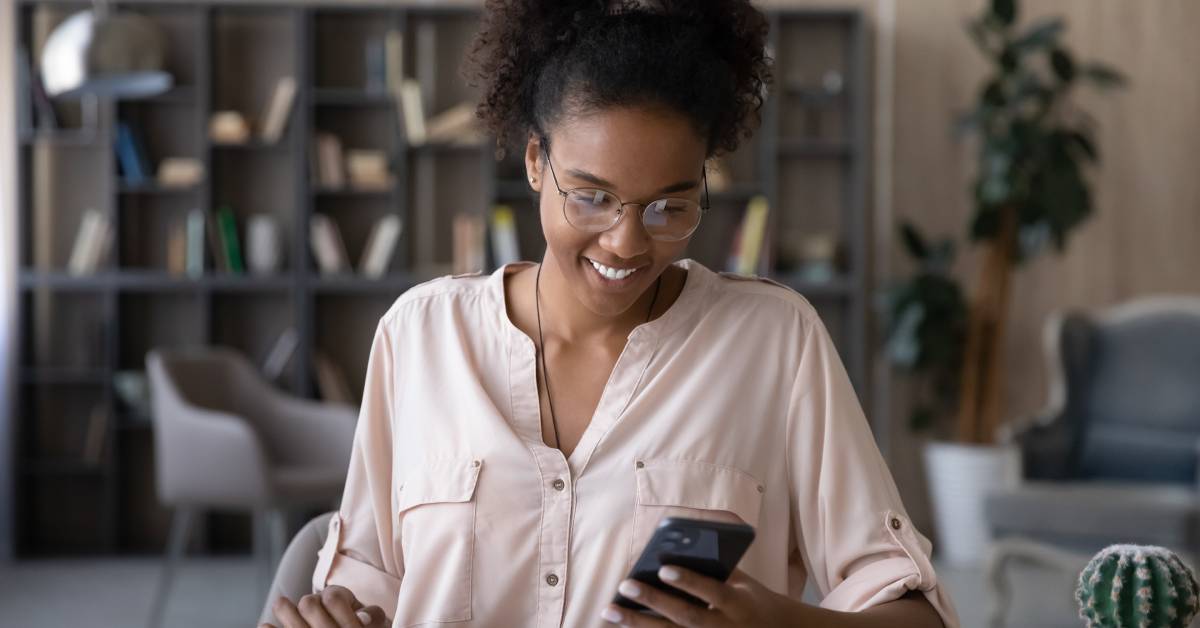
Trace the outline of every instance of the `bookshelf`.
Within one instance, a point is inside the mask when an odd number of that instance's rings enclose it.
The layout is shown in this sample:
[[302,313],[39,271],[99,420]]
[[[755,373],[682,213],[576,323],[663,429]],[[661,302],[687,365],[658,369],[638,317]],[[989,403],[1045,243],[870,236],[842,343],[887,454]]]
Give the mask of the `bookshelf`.
[[[15,556],[159,552],[164,545],[170,514],[155,503],[152,431],[147,418],[123,406],[113,386],[114,375],[142,368],[145,352],[155,346],[230,344],[261,365],[278,337],[292,327],[300,340],[278,384],[295,395],[319,396],[311,364],[318,353],[340,366],[354,392],[361,391],[374,323],[401,292],[452,269],[452,220],[457,212],[482,214],[500,202],[513,208],[522,259],[540,259],[544,250],[535,199],[527,186],[520,152],[496,163],[490,140],[475,146],[438,142],[410,145],[391,93],[369,78],[371,60],[364,51],[393,31],[402,33],[402,74],[421,83],[422,108],[431,117],[475,96],[457,77],[458,63],[478,23],[477,5],[227,3],[124,2],[119,8],[148,14],[168,32],[168,65],[177,86],[160,96],[138,101],[57,103],[61,128],[34,128],[31,119],[19,120],[19,358],[16,404],[10,411],[18,443],[12,465],[16,503],[2,509],[14,516]],[[712,205],[686,254],[720,271],[748,200],[761,193],[770,201],[766,256],[758,270],[803,292],[820,310],[861,392],[865,378],[866,162],[864,21],[853,11],[769,9],[778,80],[755,138],[723,162],[732,184],[712,194]],[[245,248],[247,220],[256,213],[271,216],[278,228],[281,261],[274,273],[222,273],[214,249],[203,245],[203,274],[193,276],[168,273],[168,238],[192,209],[212,210],[230,205]],[[383,276],[324,274],[315,260],[308,225],[315,214],[328,215],[337,225],[354,267],[376,220],[396,214],[404,227]],[[381,189],[321,184],[311,166],[317,132],[335,132],[344,147],[386,153],[392,180]],[[174,155],[199,161],[204,179],[182,187],[123,180],[113,146],[118,119],[137,127],[151,161]],[[298,87],[280,140],[227,145],[209,139],[212,112],[238,109],[254,122],[267,108],[278,79],[291,76]],[[66,270],[81,216],[91,207],[111,220],[114,244],[94,273],[74,276]],[[64,16],[91,6],[87,2],[18,0],[18,42],[36,57],[47,34]],[[798,234],[825,232],[837,243],[838,263],[833,277],[815,280],[787,260]],[[250,541],[248,516],[211,513],[196,545],[208,552],[245,551]],[[89,462],[79,454],[97,408],[106,411],[102,456]],[[29,90],[21,85],[13,97],[26,98]]]

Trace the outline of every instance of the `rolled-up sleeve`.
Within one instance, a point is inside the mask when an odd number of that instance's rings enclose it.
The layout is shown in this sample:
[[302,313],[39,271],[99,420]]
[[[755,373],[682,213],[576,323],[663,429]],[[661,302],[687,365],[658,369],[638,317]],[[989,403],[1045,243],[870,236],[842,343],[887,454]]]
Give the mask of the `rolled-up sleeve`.
[[318,555],[318,562],[313,575],[313,591],[317,592],[332,584],[348,588],[364,605],[379,605],[389,618],[394,617],[403,569],[402,558],[396,554],[393,532],[392,504],[393,500],[393,463],[392,426],[396,372],[391,338],[385,315],[377,328],[369,355],[363,399],[355,433],[349,469],[340,507],[329,522],[328,536]]
[[791,484],[793,531],[808,573],[822,595],[821,606],[832,610],[859,611],[900,598],[910,590],[921,591],[938,612],[946,628],[958,628],[959,620],[948,595],[939,584],[930,561],[931,542],[914,528],[905,512],[891,473],[878,449],[850,381],[822,322],[814,315],[807,318],[800,364],[789,400],[788,433],[788,473]]

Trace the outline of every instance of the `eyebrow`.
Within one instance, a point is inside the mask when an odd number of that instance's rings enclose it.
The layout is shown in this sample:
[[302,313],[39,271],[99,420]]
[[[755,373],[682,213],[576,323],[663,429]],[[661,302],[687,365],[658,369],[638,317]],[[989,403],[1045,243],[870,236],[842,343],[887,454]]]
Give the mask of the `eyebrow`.
[[[616,188],[614,184],[600,177],[585,171],[576,169],[568,169],[567,174],[575,178],[580,179],[601,187]],[[692,189],[698,186],[699,182],[695,180],[685,180],[667,186],[659,190],[656,194],[665,194],[684,191]]]

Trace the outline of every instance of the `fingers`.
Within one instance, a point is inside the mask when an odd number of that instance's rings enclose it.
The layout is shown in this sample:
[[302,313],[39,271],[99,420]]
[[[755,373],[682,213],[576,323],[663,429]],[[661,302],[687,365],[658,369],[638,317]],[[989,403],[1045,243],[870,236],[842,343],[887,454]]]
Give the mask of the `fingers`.
[[671,586],[691,594],[703,600],[716,609],[727,609],[733,604],[733,585],[743,585],[746,579],[743,573],[739,571],[735,571],[728,582],[723,582],[677,566],[662,566],[658,573],[660,579]]
[[373,605],[368,607],[362,608],[356,611],[356,615],[365,628],[389,628],[391,623],[386,616],[382,608],[376,605]]
[[338,628],[359,628],[365,624],[357,615],[355,611],[362,607],[362,603],[358,601],[348,588],[331,584],[319,593],[324,612],[333,620]]
[[281,596],[272,604],[272,612],[283,628],[311,628],[309,624],[302,618],[296,606],[290,599]]
[[639,613],[632,613],[627,610],[622,610],[622,625],[635,626],[649,626],[676,625],[692,628],[701,628],[715,625],[718,614],[714,611],[694,605],[678,597],[633,580],[624,580],[617,589],[621,595],[638,602],[657,612],[672,623],[664,623]]

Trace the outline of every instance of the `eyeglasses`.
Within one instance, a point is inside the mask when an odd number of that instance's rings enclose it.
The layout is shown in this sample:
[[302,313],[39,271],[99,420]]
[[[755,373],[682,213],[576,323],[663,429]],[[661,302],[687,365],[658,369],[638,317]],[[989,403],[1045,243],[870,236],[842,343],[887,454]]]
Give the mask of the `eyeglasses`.
[[607,231],[620,222],[626,205],[637,205],[643,208],[641,219],[646,230],[652,239],[663,241],[680,241],[691,235],[698,226],[703,213],[709,209],[706,171],[702,167],[702,177],[704,188],[704,205],[682,198],[663,198],[644,204],[622,202],[617,196],[603,189],[582,187],[564,191],[558,183],[551,161],[548,144],[543,140],[542,145],[557,191],[563,198],[563,215],[567,222],[581,231],[596,233]]

